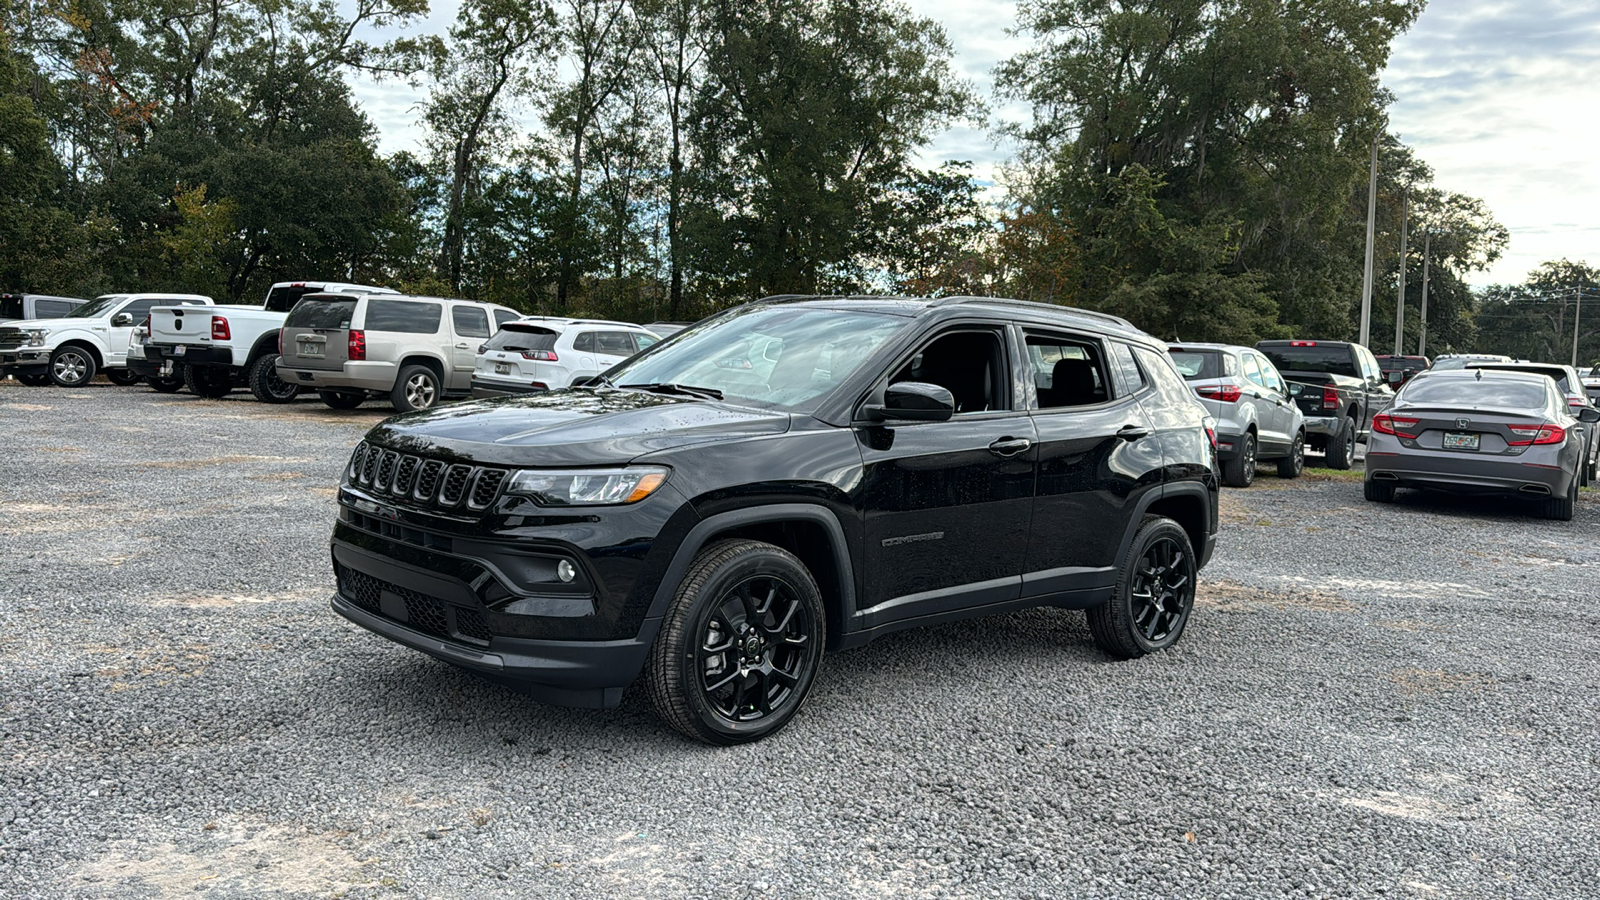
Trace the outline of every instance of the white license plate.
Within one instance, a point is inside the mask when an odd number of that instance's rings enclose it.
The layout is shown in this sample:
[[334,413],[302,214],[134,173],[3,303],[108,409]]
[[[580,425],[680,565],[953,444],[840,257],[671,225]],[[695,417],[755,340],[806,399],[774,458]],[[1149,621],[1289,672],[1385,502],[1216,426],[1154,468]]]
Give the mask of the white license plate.
[[495,363],[495,374],[500,375],[507,375],[511,374],[510,365],[505,363]]
[[300,356],[307,357],[323,358],[324,354],[322,346],[312,342],[297,342],[297,352]]
[[176,357],[181,357],[186,355],[187,347],[184,345],[176,345],[173,350],[173,355]]
[[1480,441],[1481,437],[1479,434],[1451,433],[1446,432],[1443,437],[1443,449],[1476,451],[1480,449]]

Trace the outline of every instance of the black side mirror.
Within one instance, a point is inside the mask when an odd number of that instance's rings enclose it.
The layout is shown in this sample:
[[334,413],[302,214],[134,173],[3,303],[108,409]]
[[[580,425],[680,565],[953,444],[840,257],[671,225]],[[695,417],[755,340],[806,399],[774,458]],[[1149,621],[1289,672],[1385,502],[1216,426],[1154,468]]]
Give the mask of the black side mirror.
[[114,327],[131,327],[134,323],[132,313],[123,312],[117,314],[112,318],[111,325]]
[[1580,422],[1587,424],[1591,424],[1600,423],[1600,410],[1592,406],[1588,406],[1579,410],[1577,417]]
[[885,401],[883,406],[870,405],[863,408],[867,417],[878,421],[891,420],[914,421],[946,421],[954,415],[955,407],[953,396],[948,389],[934,384],[908,381],[889,385],[885,392]]

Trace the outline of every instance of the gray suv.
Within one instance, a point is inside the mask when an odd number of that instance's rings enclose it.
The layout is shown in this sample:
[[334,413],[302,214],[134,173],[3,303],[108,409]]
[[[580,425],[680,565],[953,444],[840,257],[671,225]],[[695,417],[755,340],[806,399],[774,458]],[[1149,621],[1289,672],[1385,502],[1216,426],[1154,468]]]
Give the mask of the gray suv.
[[1224,483],[1234,487],[1247,487],[1253,482],[1258,460],[1276,460],[1280,478],[1297,478],[1304,469],[1305,429],[1303,414],[1292,400],[1284,380],[1266,356],[1248,347],[1207,343],[1169,343],[1169,353],[1183,377],[1217,422],[1217,438]]

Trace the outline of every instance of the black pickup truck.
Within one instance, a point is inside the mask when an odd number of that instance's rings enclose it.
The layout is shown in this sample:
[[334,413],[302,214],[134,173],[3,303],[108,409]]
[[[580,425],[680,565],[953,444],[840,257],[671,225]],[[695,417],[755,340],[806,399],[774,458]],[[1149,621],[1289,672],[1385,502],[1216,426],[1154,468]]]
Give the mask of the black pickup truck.
[[1303,413],[1309,449],[1324,451],[1329,468],[1348,469],[1353,465],[1355,443],[1367,439],[1373,417],[1391,407],[1395,395],[1384,379],[1376,357],[1365,347],[1354,342],[1306,340],[1275,340],[1256,343],[1256,349],[1266,354],[1289,384],[1290,392]]

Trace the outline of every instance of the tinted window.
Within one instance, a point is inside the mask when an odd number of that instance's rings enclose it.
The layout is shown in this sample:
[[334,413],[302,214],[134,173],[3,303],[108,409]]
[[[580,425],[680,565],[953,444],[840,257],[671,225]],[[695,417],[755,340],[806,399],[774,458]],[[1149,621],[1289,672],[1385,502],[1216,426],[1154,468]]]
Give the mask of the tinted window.
[[198,305],[194,301],[188,300],[164,299],[143,299],[132,302],[117,312],[132,314],[136,325],[149,315],[151,308],[158,306],[185,306]]
[[1473,378],[1429,378],[1424,376],[1409,382],[1402,390],[1400,396],[1405,403],[1472,406],[1492,406],[1539,410],[1547,406],[1548,392],[1543,385],[1533,382],[1486,377],[1480,380]]
[[1087,405],[1105,402],[1110,399],[1109,376],[1101,349],[1095,342],[1085,339],[1029,334],[1026,339],[1032,376],[1035,384],[1039,408],[1046,409]]
[[595,352],[596,344],[595,332],[581,332],[574,340],[574,350],[580,352]]
[[889,383],[919,382],[939,385],[949,390],[954,400],[956,415],[978,413],[1009,409],[1005,359],[998,333],[986,331],[958,331],[940,336],[924,347],[889,378]]
[[1190,390],[1178,374],[1167,354],[1158,354],[1143,347],[1133,348],[1142,367],[1157,392],[1167,403],[1178,404],[1193,404],[1194,397]]
[[1348,345],[1325,346],[1281,346],[1259,348],[1281,372],[1323,372],[1357,378],[1364,376],[1357,370]]
[[369,299],[364,328],[371,331],[428,334],[438,333],[442,318],[442,304],[436,302],[380,299]]
[[1134,358],[1130,347],[1124,343],[1112,342],[1112,355],[1114,364],[1121,373],[1123,385],[1129,395],[1137,393],[1146,387],[1146,380]]
[[1180,373],[1187,380],[1206,379],[1220,377],[1222,373],[1221,354],[1215,351],[1183,350],[1173,350],[1169,352]]
[[295,305],[285,320],[285,327],[295,327],[319,329],[342,329],[349,328],[357,299],[310,298],[302,300]]
[[41,300],[36,301],[36,312],[40,318],[50,318],[61,317],[72,311],[76,305],[70,302],[55,300]]
[[9,319],[20,319],[24,316],[23,303],[23,297],[19,295],[0,296],[0,320]]
[[504,309],[494,309],[493,313],[496,329],[520,318],[520,314],[512,310]]
[[635,350],[631,334],[627,332],[601,332],[596,335],[596,352],[609,355],[626,357],[634,354]]
[[488,337],[490,333],[487,313],[482,308],[466,306],[457,306],[452,309],[452,319],[455,332],[459,337],[480,338]]
[[267,311],[284,312],[292,310],[298,301],[307,293],[315,293],[316,289],[301,285],[299,286],[285,286],[271,288],[264,307]]
[[540,326],[512,322],[506,324],[486,343],[485,348],[489,350],[501,350],[513,352],[536,350],[548,350],[552,348],[560,334],[556,331]]

